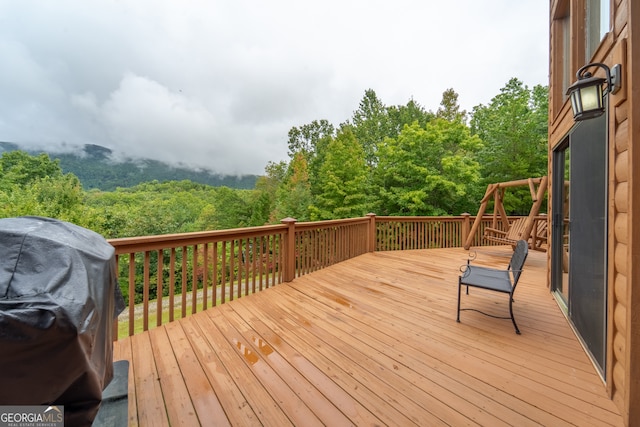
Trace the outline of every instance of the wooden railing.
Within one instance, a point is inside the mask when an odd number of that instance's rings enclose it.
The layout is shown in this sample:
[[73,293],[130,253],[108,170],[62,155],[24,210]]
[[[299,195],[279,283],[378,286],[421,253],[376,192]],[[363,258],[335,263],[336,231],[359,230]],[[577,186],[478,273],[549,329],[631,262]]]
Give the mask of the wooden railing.
[[[380,217],[370,214],[365,217],[338,220],[298,223],[295,219],[286,218],[279,225],[190,233],[115,239],[108,241],[115,247],[120,285],[124,291],[127,307],[119,319],[115,336],[129,335],[250,294],[368,252],[433,248],[460,247],[467,238],[474,217],[468,214],[454,217]],[[492,225],[492,217],[485,217],[477,231],[474,241],[476,246],[489,244],[481,238],[484,228]]]
[[295,252],[290,254],[289,259],[294,259],[294,263],[284,264],[294,271],[284,276],[286,281],[360,255],[370,251],[370,245],[369,241],[370,235],[371,219],[376,215],[370,215],[369,217],[327,221],[297,223],[292,219],[285,219],[284,222],[291,225],[291,231],[286,234],[290,236],[295,236],[293,244],[288,246],[294,248]]
[[[123,335],[123,325],[129,335],[149,328],[150,324],[158,325],[216,305],[269,287],[282,282],[283,240],[288,227],[282,225],[204,232],[116,239],[108,241],[115,247],[118,269],[118,275],[128,307],[119,320],[119,334]],[[150,300],[155,300],[152,306]]]

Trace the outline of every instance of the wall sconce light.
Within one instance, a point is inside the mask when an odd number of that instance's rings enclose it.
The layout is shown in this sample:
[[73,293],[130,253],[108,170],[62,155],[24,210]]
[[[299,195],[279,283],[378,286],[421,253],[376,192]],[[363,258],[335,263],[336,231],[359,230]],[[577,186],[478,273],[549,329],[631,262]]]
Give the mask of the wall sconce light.
[[[602,63],[590,63],[580,68],[576,73],[577,81],[570,86],[566,93],[570,98],[575,122],[597,117],[603,114],[605,110],[604,99],[604,95],[611,93],[615,93],[621,88],[621,65],[617,64],[611,69],[606,65]],[[603,68],[606,74],[606,78],[598,77],[593,76],[587,69],[591,67],[598,67]],[[605,88],[603,93],[603,83]]]

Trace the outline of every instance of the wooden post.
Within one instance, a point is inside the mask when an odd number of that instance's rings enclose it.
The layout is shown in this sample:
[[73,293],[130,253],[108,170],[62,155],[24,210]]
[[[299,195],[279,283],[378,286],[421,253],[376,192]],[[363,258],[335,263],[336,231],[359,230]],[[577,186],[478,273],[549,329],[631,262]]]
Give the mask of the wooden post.
[[530,178],[529,177],[528,182],[530,192],[532,199],[533,203],[537,201],[537,193],[535,189],[534,179]]
[[376,235],[376,213],[369,213],[365,216],[369,217],[368,234],[367,238],[368,242],[367,246],[368,248],[368,252],[375,252],[376,248],[376,240],[377,242]]
[[281,223],[288,225],[285,241],[284,256],[284,265],[283,278],[284,282],[291,282],[295,276],[295,265],[296,261],[295,250],[295,224],[297,220],[288,216],[287,218],[281,220]]
[[[500,190],[500,200],[499,204],[495,205],[494,208],[494,216],[497,209],[499,211],[502,222],[504,228],[502,229],[507,230],[508,230],[510,226],[510,224],[509,219],[504,207],[503,203],[504,199],[505,190],[504,188]],[[496,228],[495,224],[492,228]]]
[[548,177],[546,176],[541,179],[536,195],[536,198],[529,215],[527,221],[525,228],[522,235],[524,238],[528,239],[527,235],[531,237],[535,240],[535,236],[531,234],[535,224],[535,217],[537,216],[541,206],[544,200],[544,196],[547,189]]
[[465,212],[461,215],[463,219],[461,230],[461,242],[466,242],[468,238],[470,230],[470,214]]
[[487,207],[488,199],[493,192],[495,187],[493,184],[489,184],[486,191],[484,196],[481,202],[480,208],[475,219],[470,232],[464,244],[464,249],[469,250],[476,232],[481,223],[482,219]]
[[497,228],[497,218],[499,211],[498,207],[502,207],[502,202],[504,191],[496,188],[494,191],[494,210],[492,218],[492,223],[491,227],[493,228]]

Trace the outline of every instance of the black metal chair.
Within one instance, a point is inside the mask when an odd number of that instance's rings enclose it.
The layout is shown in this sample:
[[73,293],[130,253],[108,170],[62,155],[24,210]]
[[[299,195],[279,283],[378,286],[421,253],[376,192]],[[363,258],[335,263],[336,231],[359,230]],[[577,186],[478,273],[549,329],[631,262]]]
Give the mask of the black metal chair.
[[[460,311],[476,311],[480,313],[491,317],[505,319],[511,319],[515,328],[516,333],[521,334],[514,318],[512,306],[513,302],[513,296],[525,263],[528,253],[528,243],[524,240],[519,240],[506,270],[477,266],[472,266],[470,262],[472,258],[468,260],[466,265],[461,268],[463,274],[459,277],[458,292],[457,315],[457,322],[460,322]],[[468,295],[470,286],[509,294],[509,307],[510,317],[501,317],[492,315],[473,308],[460,309],[461,291],[461,286],[466,286],[466,294]]]

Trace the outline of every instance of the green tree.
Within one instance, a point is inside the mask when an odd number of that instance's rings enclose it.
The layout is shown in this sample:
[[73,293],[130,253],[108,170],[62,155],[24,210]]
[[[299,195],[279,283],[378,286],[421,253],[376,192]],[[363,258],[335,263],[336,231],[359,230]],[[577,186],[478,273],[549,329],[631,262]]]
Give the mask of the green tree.
[[387,111],[389,118],[389,126],[387,136],[393,138],[397,137],[403,129],[405,125],[410,125],[417,122],[419,126],[424,128],[434,117],[432,113],[425,110],[422,106],[412,99],[405,105],[393,106],[388,107]]
[[299,127],[294,127],[288,132],[289,139],[288,143],[289,151],[289,155],[293,161],[296,155],[300,154],[304,156],[307,168],[311,192],[315,194],[318,190],[315,188],[320,167],[324,161],[324,157],[328,143],[331,141],[335,134],[335,128],[326,120],[315,120],[310,123]]
[[480,178],[478,162],[474,158],[474,152],[481,146],[479,138],[470,135],[468,128],[460,122],[452,122],[442,119],[435,119],[422,129],[417,123],[406,127],[397,138],[387,138],[380,149],[379,163],[374,176],[378,192],[378,213],[385,215],[432,215],[459,214],[477,203],[477,184]]
[[333,125],[326,120],[315,120],[308,124],[291,128],[288,134],[288,141],[289,155],[292,159],[295,154],[300,152],[304,153],[308,162],[313,155],[318,152],[317,147],[322,141],[333,137],[335,133],[335,129]]
[[3,152],[0,158],[0,172],[2,176],[0,179],[0,185],[4,186],[17,185],[21,187],[25,187],[39,179],[50,177],[55,178],[62,175],[62,171],[57,160],[53,162],[47,154],[31,155],[23,151],[17,151]]
[[152,181],[129,188],[120,188],[113,192],[102,192],[95,190],[86,193],[85,204],[93,210],[97,218],[91,228],[110,238],[186,232],[208,229],[210,224],[199,222],[202,211],[208,206],[215,204],[216,188],[201,184],[197,184],[190,181],[174,181],[164,182]]
[[497,96],[493,98],[488,106],[481,105],[474,107],[470,125],[472,132],[482,139],[484,147],[479,153],[484,178],[487,183],[505,181],[547,175],[547,142],[548,92],[546,87],[537,86],[531,91],[516,78],[510,80]]
[[221,187],[217,189],[213,213],[212,217],[213,221],[207,228],[212,229],[226,229],[242,227],[247,227],[250,220],[250,207],[247,201],[239,191],[231,189],[227,187]]
[[385,138],[396,138],[406,125],[410,125],[416,122],[423,127],[434,118],[433,114],[427,111],[413,99],[409,100],[406,105],[387,106],[380,100],[372,89],[367,89],[359,104],[359,108],[354,113],[350,122],[345,123],[341,127],[351,126],[356,137],[363,148],[368,165],[373,169],[377,163],[378,148]]
[[53,161],[45,154],[33,156],[23,151],[3,152],[0,158],[0,217],[10,217],[32,215],[54,218],[78,224],[82,226],[90,221],[91,213],[85,209],[83,202],[83,192],[80,182],[74,174],[63,174],[57,161]]
[[377,96],[374,90],[367,89],[361,101],[358,108],[354,113],[352,119],[353,131],[357,139],[362,146],[365,154],[365,158],[368,165],[373,166],[377,163],[377,153],[378,147],[389,134],[391,127],[387,108]]
[[[477,155],[482,168],[483,184],[501,182],[547,175],[548,107],[548,87],[536,86],[531,90],[514,77],[487,106],[481,105],[474,107],[470,124],[472,132],[482,139],[484,147]],[[508,192],[504,202],[508,213],[525,214],[530,210],[531,198],[526,196],[527,189],[523,189],[522,193],[517,191]]]
[[275,217],[281,219],[287,217],[291,217],[295,218],[299,221],[308,221],[310,217],[309,209],[312,204],[311,185],[309,179],[308,165],[305,156],[301,153],[297,153],[293,158],[289,164],[286,176],[282,183],[277,190],[276,199]]
[[443,94],[440,106],[436,113],[436,117],[453,122],[466,122],[466,111],[460,109],[458,101],[458,95],[452,88],[448,88]]
[[345,218],[365,215],[371,209],[367,195],[368,170],[363,149],[356,139],[350,128],[346,127],[339,132],[336,138],[329,143],[325,156],[325,160],[320,169],[317,186],[321,191],[316,196],[311,216],[312,220]]
[[250,221],[251,225],[262,225],[270,223],[276,223],[280,220],[275,217],[275,209],[276,205],[277,191],[286,176],[287,166],[286,162],[282,161],[277,163],[273,162],[269,162],[265,169],[266,174],[257,179],[255,189],[251,201],[251,217]]
[[84,195],[82,187],[79,180],[75,175],[70,174],[66,174],[55,177],[38,178],[32,185],[30,190],[34,194],[38,207],[33,213],[37,215],[60,219],[66,221],[82,225],[86,223],[88,211],[84,208]]

